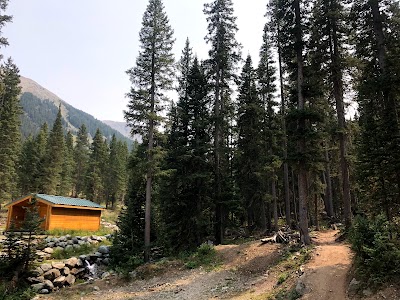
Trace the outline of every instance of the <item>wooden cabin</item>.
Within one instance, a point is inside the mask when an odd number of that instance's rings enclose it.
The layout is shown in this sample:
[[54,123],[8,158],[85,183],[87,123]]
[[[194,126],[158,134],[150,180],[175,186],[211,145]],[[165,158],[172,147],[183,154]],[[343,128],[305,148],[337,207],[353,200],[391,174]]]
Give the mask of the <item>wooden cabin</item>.
[[32,194],[16,200],[6,205],[8,212],[6,227],[6,230],[8,230],[12,221],[18,230],[24,221],[26,209],[23,207],[27,207],[33,203],[38,207],[39,216],[44,219],[44,220],[41,226],[43,230],[61,229],[76,230],[86,230],[95,231],[99,230],[100,226],[101,213],[104,208],[98,204],[88,200],[84,199],[66,197],[42,194]]

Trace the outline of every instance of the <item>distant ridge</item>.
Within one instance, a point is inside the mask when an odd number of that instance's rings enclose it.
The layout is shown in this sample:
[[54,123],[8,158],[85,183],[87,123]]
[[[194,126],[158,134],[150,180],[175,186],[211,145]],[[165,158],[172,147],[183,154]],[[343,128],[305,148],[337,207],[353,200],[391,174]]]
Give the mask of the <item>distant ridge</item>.
[[114,133],[118,139],[126,141],[130,146],[133,142],[133,139],[124,135],[91,115],[76,108],[66,102],[52,92],[48,90],[33,80],[25,77],[21,76],[21,92],[20,101],[24,112],[21,118],[21,131],[24,138],[30,135],[36,135],[45,121],[51,127],[56,117],[58,108],[61,104],[62,119],[63,125],[66,131],[70,131],[75,135],[82,124],[85,124],[89,133],[90,137],[93,137],[98,127],[107,139],[110,139]]

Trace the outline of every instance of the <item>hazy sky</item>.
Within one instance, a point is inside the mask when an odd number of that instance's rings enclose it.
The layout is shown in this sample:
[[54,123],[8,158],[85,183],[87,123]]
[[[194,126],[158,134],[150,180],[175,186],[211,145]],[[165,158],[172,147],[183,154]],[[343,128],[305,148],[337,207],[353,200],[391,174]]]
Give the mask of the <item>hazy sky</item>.
[[[138,35],[141,27],[142,17],[147,5],[147,0],[11,0],[6,14],[13,15],[13,22],[6,25],[2,35],[8,38],[10,46],[2,50],[6,57],[11,56],[19,68],[21,75],[32,79],[56,94],[61,98],[75,107],[91,114],[101,120],[123,121],[123,112],[128,101],[125,95],[130,90],[130,83],[125,71],[134,66],[139,49]],[[176,40],[174,48],[176,61],[180,57],[186,38],[189,37],[194,51],[201,58],[206,58],[209,47],[204,40],[207,30],[207,24],[203,12],[203,4],[212,1],[194,0],[163,0]],[[258,53],[261,46],[267,0],[233,0],[239,31],[236,38],[243,46],[243,57],[250,53],[253,57],[253,61],[258,61]]]

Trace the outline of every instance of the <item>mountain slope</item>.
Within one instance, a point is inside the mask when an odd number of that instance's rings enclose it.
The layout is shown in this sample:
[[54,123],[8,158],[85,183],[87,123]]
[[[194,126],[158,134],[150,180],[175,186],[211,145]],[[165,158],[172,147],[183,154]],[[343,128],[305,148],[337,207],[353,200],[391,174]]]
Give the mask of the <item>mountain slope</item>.
[[79,127],[83,124],[85,124],[91,137],[93,137],[98,127],[105,137],[109,140],[114,133],[118,139],[127,141],[129,145],[132,144],[132,140],[122,134],[89,114],[77,109],[66,102],[31,79],[27,78],[21,76],[21,86],[22,90],[20,100],[24,112],[21,118],[22,123],[21,130],[24,137],[26,137],[30,134],[35,135],[38,133],[41,126],[45,121],[51,127],[56,117],[60,104],[63,120],[62,119],[63,125],[66,130],[70,130],[74,135],[77,132]]

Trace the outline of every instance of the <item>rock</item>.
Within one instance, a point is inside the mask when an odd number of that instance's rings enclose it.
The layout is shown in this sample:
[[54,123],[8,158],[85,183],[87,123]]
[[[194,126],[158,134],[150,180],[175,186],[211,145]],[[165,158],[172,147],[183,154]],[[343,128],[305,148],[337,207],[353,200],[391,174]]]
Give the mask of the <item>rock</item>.
[[43,276],[38,276],[40,277],[31,277],[27,278],[27,281],[31,283],[31,284],[44,283],[44,279],[45,280]]
[[298,294],[302,296],[303,295],[310,292],[310,289],[306,287],[303,280],[304,278],[304,276],[300,276],[300,277],[296,285],[295,289]]
[[88,260],[88,257],[85,255],[80,255],[79,257],[82,262],[85,262],[83,261]]
[[83,245],[87,243],[86,242],[82,240],[79,240],[78,243],[79,245]]
[[65,283],[69,285],[73,285],[74,284],[76,279],[75,276],[71,275],[73,274],[68,274],[70,275],[66,276],[65,281]]
[[52,269],[52,265],[47,263],[43,264],[39,267],[42,269],[42,272],[43,270],[42,274],[45,272],[50,271],[48,270]]
[[39,294],[48,294],[51,292],[47,289],[41,289],[39,292]]
[[74,249],[72,245],[66,245],[65,247],[65,251],[72,251]]
[[78,250],[82,247],[78,244],[74,244],[72,245],[75,250]]
[[348,294],[351,296],[356,294],[360,288],[360,281],[358,281],[354,278],[353,278],[350,283],[348,289]]
[[100,291],[100,288],[97,286],[93,286],[93,290],[96,291]]
[[55,245],[55,243],[53,242],[48,242],[47,245],[47,247],[53,248]]
[[366,289],[362,291],[362,294],[366,297],[368,297],[372,295],[373,294],[371,290],[370,289]]
[[108,246],[103,246],[105,245],[101,246],[98,248],[98,252],[102,254],[109,254],[110,251]]
[[106,259],[103,259],[102,263],[105,265],[109,265],[110,261],[110,259],[108,258],[104,258]]
[[51,241],[54,243],[58,243],[59,241],[59,239],[55,237],[53,237]]
[[45,279],[50,280],[54,280],[56,278],[61,276],[61,274],[59,270],[57,269],[52,269],[48,271],[43,275]]
[[32,276],[36,276],[35,277],[42,275],[44,272],[42,268],[41,267],[37,267],[31,271]]
[[52,248],[48,247],[46,248],[42,251],[48,254],[52,254],[54,251]]
[[65,242],[59,242],[57,245],[60,247],[65,248],[67,245],[67,243]]
[[65,261],[64,262],[66,266],[70,268],[74,268],[78,266],[79,266],[80,260],[76,257],[72,257],[70,258]]
[[71,239],[73,237],[71,235],[67,234],[66,237],[67,239]]
[[50,289],[48,290],[53,290],[54,288],[54,287],[53,283],[49,280],[45,280],[44,285],[45,283],[45,288]]
[[74,268],[70,270],[70,274],[75,275],[77,275],[83,273],[85,270],[85,268]]
[[67,241],[67,240],[66,236],[61,236],[59,239],[60,242],[64,242]]
[[104,272],[101,276],[102,279],[108,278],[110,275],[110,273],[108,272]]
[[52,242],[52,238],[51,237],[47,237],[43,240],[47,243]]
[[64,267],[61,271],[62,275],[66,276],[70,274],[70,269],[68,267]]
[[72,245],[75,243],[71,240],[68,240],[67,243],[68,245]]
[[32,288],[34,292],[38,292],[44,288],[45,287],[45,283],[39,283],[31,285],[31,289]]
[[60,270],[64,268],[65,267],[65,263],[61,262],[52,262],[52,266],[54,269],[58,269]]
[[59,246],[58,246],[53,249],[56,251],[64,251],[64,248]]
[[64,286],[65,280],[66,282],[66,278],[65,276],[61,276],[57,278],[53,281],[54,286],[60,287]]
[[72,242],[75,244],[78,244],[79,240],[77,237],[73,237],[75,238],[72,238]]

